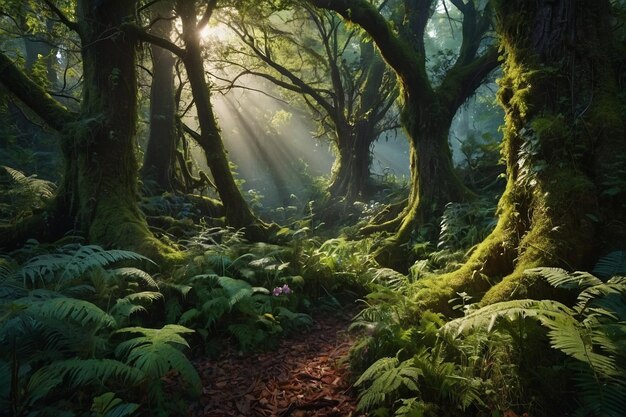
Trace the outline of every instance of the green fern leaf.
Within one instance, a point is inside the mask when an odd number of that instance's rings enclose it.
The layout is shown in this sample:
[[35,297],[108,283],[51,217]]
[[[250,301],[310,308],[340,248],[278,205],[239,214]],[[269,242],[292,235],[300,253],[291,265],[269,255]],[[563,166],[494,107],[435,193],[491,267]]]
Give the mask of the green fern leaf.
[[115,393],[107,392],[93,399],[91,410],[94,414],[93,417],[124,417],[131,416],[139,407],[139,405],[134,403],[125,403],[120,399],[116,397]]
[[189,347],[187,342],[179,335],[194,332],[194,331],[179,325],[169,324],[160,329],[151,329],[139,327],[130,327],[119,330],[115,333],[138,333],[142,335],[121,343],[117,347],[115,351],[118,357],[126,357],[126,363],[139,369],[152,379],[158,379],[164,376],[171,370],[177,370],[190,386],[194,395],[199,395],[201,384],[200,378],[196,370],[183,353],[175,347]]
[[602,278],[607,279],[617,275],[626,275],[626,250],[621,250],[617,251],[613,251],[599,259],[592,271],[594,274]]
[[27,301],[27,307],[25,312],[35,317],[53,319],[61,321],[72,320],[83,326],[87,327],[96,326],[111,327],[115,326],[115,321],[113,317],[103,311],[95,305],[86,301],[70,298],[63,298],[59,297],[40,301],[24,300],[26,299],[17,300],[16,303]]
[[49,392],[60,384],[64,383],[64,389],[71,390],[75,388],[93,384],[98,384],[115,381],[126,385],[135,386],[141,383],[146,378],[144,373],[121,362],[109,359],[70,359],[55,362],[40,369],[31,376],[27,386],[31,401],[35,402],[47,396]]
[[228,295],[229,299],[229,304],[231,308],[242,300],[251,297],[253,293],[251,285],[245,281],[223,276],[218,278],[218,282],[221,287],[225,290]]
[[220,296],[210,299],[202,304],[202,311],[206,318],[206,322],[205,327],[209,327],[231,309],[231,305],[228,298],[224,296]]
[[603,282],[593,275],[586,272],[578,271],[571,273],[561,268],[543,267],[539,267],[526,270],[524,273],[530,275],[538,275],[543,277],[553,286],[557,288],[572,289],[580,290],[600,284]]
[[423,375],[422,370],[413,366],[411,360],[401,362],[396,358],[385,357],[378,360],[368,368],[354,384],[356,386],[362,385],[365,381],[372,381],[371,385],[362,392],[359,401],[358,408],[362,410],[373,408],[371,407],[382,405],[392,397],[396,396],[399,389],[402,385],[412,392],[418,392],[418,387],[416,382],[419,376]]
[[159,287],[157,283],[150,274],[140,269],[132,267],[125,267],[121,268],[117,268],[110,270],[114,275],[119,276],[125,278],[129,278],[138,279],[144,282],[148,287],[158,289]]
[[424,417],[425,407],[423,402],[417,398],[410,398],[408,399],[402,399],[401,402],[402,405],[397,409],[395,413],[395,417]]

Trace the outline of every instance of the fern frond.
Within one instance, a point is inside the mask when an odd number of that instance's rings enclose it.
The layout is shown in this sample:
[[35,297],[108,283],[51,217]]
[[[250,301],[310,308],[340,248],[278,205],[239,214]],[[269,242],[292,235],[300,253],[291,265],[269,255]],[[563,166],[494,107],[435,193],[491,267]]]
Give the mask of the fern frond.
[[229,299],[229,303],[231,308],[243,299],[252,296],[253,292],[252,287],[248,282],[228,277],[220,276],[218,280],[219,285],[225,290],[228,295]]
[[96,245],[81,246],[76,252],[74,252],[63,273],[64,279],[79,276],[89,269],[97,267],[103,268],[115,263],[126,261],[141,261],[155,264],[151,260],[137,253],[130,251],[116,249],[106,250]]
[[121,399],[117,398],[115,393],[111,392],[108,392],[94,398],[92,403],[91,410],[94,414],[94,417],[124,417],[131,416],[139,407],[139,405],[134,403],[124,403]]
[[51,198],[53,195],[56,187],[54,183],[37,178],[36,175],[27,176],[20,171],[7,166],[2,166],[16,184],[24,189],[44,198]]
[[577,308],[581,311],[589,307],[593,307],[602,308],[609,312],[617,318],[621,320],[626,320],[626,281],[618,277],[610,280],[605,284],[603,283],[586,289],[579,294],[578,299]]
[[260,346],[267,337],[267,333],[255,326],[254,323],[237,323],[228,326],[228,330],[237,340],[242,350],[248,350]]
[[114,381],[126,385],[135,386],[141,383],[145,378],[145,374],[139,370],[118,361],[110,359],[69,359],[55,362],[40,369],[33,374],[28,382],[27,389],[33,402],[45,397],[53,389],[63,382],[65,389],[70,390],[75,388],[93,384],[99,384]]
[[566,320],[572,320],[576,312],[560,302],[549,300],[540,300],[523,299],[497,303],[489,305],[471,313],[464,317],[453,320],[445,324],[442,328],[443,332],[452,332],[457,335],[462,333],[467,330],[475,328],[486,328],[489,332],[500,318],[506,318],[510,320],[514,320],[521,317],[536,317],[544,315],[556,315]]
[[209,327],[231,309],[231,305],[228,298],[224,296],[220,296],[210,299],[202,304],[202,311],[206,318],[206,327]]
[[16,303],[27,302],[27,307],[25,312],[35,317],[47,318],[61,321],[72,320],[83,326],[98,326],[111,327],[115,326],[115,319],[95,305],[86,301],[70,298],[53,298],[41,301],[34,301],[26,299],[17,300]]
[[128,327],[117,330],[115,333],[140,333],[142,336],[120,343],[116,349],[116,355],[133,349],[139,345],[148,343],[155,344],[159,344],[163,343],[179,345],[185,347],[189,347],[187,341],[179,335],[194,333],[194,330],[192,330],[183,326],[174,324],[169,324],[160,329],[155,329],[140,327]]
[[423,417],[426,409],[423,401],[417,398],[410,398],[406,399],[401,399],[401,405],[396,411],[394,417]]
[[163,299],[163,295],[159,292],[149,291],[140,292],[132,293],[123,298],[133,302],[139,302],[152,303],[158,300]]
[[620,250],[618,251],[613,251],[599,259],[592,271],[593,273],[602,278],[607,279],[617,275],[626,275],[626,250]]
[[543,277],[553,286],[557,288],[572,289],[579,290],[597,285],[602,284],[602,281],[588,272],[576,271],[571,273],[561,268],[547,267],[540,267],[529,269],[524,271],[525,274],[532,275],[538,275]]
[[157,283],[150,274],[140,269],[132,267],[125,267],[121,268],[117,268],[110,270],[114,275],[119,276],[125,278],[129,278],[138,279],[144,282],[148,287],[158,289],[159,287]]
[[189,385],[195,395],[199,394],[201,387],[200,377],[191,363],[183,353],[175,347],[189,347],[187,342],[179,335],[187,333],[193,333],[194,331],[179,325],[169,324],[160,329],[151,329],[139,327],[130,327],[119,330],[115,333],[138,333],[143,335],[120,343],[115,350],[117,356],[126,357],[126,363],[139,369],[152,379],[159,379],[165,375],[171,370],[177,370]]
[[358,408],[362,410],[368,409],[378,405],[383,405],[390,395],[397,393],[398,389],[402,386],[406,387],[410,391],[417,392],[418,388],[416,382],[418,377],[423,374],[422,370],[413,366],[411,360],[401,362],[396,358],[385,357],[380,359],[372,364],[353,385],[358,386],[367,381],[371,381],[371,385],[362,392],[359,401]]

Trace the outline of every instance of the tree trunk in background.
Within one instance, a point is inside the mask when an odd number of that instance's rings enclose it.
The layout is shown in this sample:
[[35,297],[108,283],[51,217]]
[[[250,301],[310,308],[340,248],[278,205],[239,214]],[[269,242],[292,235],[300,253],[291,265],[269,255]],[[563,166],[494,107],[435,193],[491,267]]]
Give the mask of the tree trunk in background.
[[507,166],[507,186],[499,204],[499,221],[495,230],[476,250],[464,267],[453,273],[418,284],[431,290],[419,292],[418,300],[423,308],[451,312],[448,301],[462,291],[482,299],[482,305],[509,299],[545,296],[547,288],[524,274],[525,269],[540,266],[550,266],[577,269],[589,268],[598,256],[615,247],[624,248],[626,215],[623,203],[626,187],[616,188],[616,178],[626,170],[626,134],[624,117],[613,67],[614,45],[611,35],[610,8],[608,1],[580,2],[569,0],[540,0],[536,2],[501,0],[494,4],[499,23],[498,30],[506,55],[503,77],[500,82],[499,99],[505,111],[505,122],[503,155]]
[[[150,132],[141,173],[144,184],[151,194],[159,194],[165,191],[172,191],[177,136],[176,129],[174,73],[175,58],[171,52],[155,45],[151,45],[152,63],[152,81],[150,93]],[[163,1],[154,5],[154,18],[161,17],[151,28],[151,33],[169,40],[173,27],[173,5],[171,1]]]
[[389,100],[393,101],[395,94],[391,91],[381,91],[381,87],[390,83],[384,83],[386,65],[371,43],[362,41],[360,45],[361,61],[360,66],[367,69],[367,76],[361,88],[353,116],[354,120],[347,121],[341,126],[336,126],[337,146],[337,154],[333,169],[333,173],[329,187],[330,198],[343,200],[349,204],[367,197],[371,176],[371,148],[381,132],[380,126],[390,106]]
[[176,9],[182,20],[183,26],[183,36],[186,52],[183,60],[191,88],[196,108],[200,130],[198,141],[206,156],[207,164],[211,171],[218,193],[223,204],[228,225],[237,228],[246,228],[246,233],[249,238],[262,240],[265,236],[265,225],[253,214],[235,182],[217,124],[210,99],[210,91],[205,75],[199,35],[196,26],[197,11],[195,1],[183,0],[177,0]]
[[[400,246],[411,240],[416,230],[416,225],[430,229],[431,233],[427,238],[435,239],[439,224],[431,224],[441,217],[446,203],[466,201],[475,197],[475,194],[464,185],[455,172],[448,140],[450,126],[456,109],[450,109],[443,105],[437,105],[441,100],[435,96],[428,100],[423,100],[416,92],[406,91],[401,115],[402,123],[410,143],[410,158],[411,186],[407,206],[398,217],[383,225],[383,227],[392,225],[397,230],[375,254],[379,263],[401,270],[408,270],[410,260],[405,251],[400,250]],[[412,97],[418,97],[417,103],[411,103]]]
[[447,203],[451,201],[461,201],[473,195],[462,183],[454,173],[447,135],[452,118],[456,111],[475,91],[490,72],[498,65],[497,50],[493,47],[481,52],[481,40],[488,29],[491,16],[487,7],[482,12],[477,10],[474,2],[453,2],[463,15],[462,29],[463,37],[457,60],[446,73],[438,87],[433,87],[426,70],[426,55],[424,45],[426,26],[434,6],[433,0],[413,0],[404,2],[404,9],[398,29],[367,0],[307,0],[313,5],[338,12],[345,19],[361,26],[372,37],[385,61],[396,73],[402,90],[401,119],[402,125],[408,137],[411,150],[411,188],[407,207],[394,219],[382,224],[369,225],[361,229],[363,235],[378,231],[390,231],[394,234],[384,241],[373,255],[381,265],[405,271],[410,261],[408,252],[405,248],[410,242],[413,232],[424,226],[438,225],[439,217]]
[[370,149],[375,139],[375,131],[371,125],[371,121],[366,119],[360,119],[349,129],[338,136],[337,142],[336,159],[333,166],[333,172],[329,190],[331,198],[341,200],[348,204],[364,199],[367,194],[367,187],[370,181],[370,172],[371,160]]

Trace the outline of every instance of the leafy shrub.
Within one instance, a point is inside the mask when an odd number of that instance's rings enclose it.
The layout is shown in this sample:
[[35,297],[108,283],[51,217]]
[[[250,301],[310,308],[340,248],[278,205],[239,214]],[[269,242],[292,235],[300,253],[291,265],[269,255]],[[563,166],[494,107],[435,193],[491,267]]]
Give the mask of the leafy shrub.
[[[289,259],[293,256],[289,248],[266,244],[247,244],[240,233],[229,229],[212,228],[206,230],[189,244],[190,248],[197,253],[192,262],[174,272],[172,279],[161,284],[167,297],[166,306],[167,321],[191,327],[196,330],[207,352],[214,350],[215,337],[230,335],[236,339],[241,349],[252,350],[273,345],[277,342],[279,336],[297,328],[312,324],[309,315],[297,312],[303,302],[304,279],[299,275],[294,275]],[[282,293],[273,295],[271,289],[280,288]],[[288,291],[282,294],[283,287]]]

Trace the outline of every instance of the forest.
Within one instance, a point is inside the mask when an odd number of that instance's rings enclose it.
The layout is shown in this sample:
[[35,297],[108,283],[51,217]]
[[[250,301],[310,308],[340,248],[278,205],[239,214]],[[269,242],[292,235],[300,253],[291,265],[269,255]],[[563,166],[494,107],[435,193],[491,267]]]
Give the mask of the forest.
[[0,417],[90,416],[377,417],[618,417],[626,415],[626,0],[0,0]]

